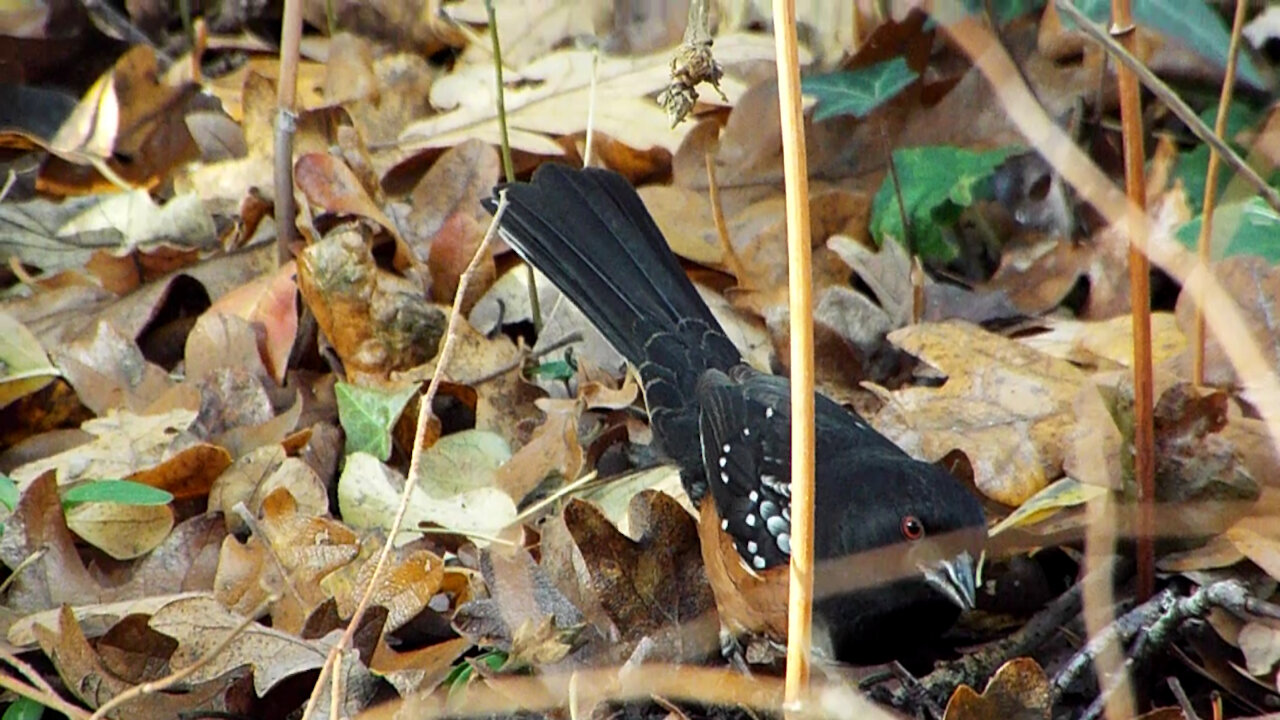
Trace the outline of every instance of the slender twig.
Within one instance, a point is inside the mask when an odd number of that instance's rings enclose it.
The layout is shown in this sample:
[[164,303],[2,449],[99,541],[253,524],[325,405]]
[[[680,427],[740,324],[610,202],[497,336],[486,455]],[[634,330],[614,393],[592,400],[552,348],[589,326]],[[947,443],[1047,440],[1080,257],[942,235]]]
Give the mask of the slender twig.
[[714,159],[710,153],[705,153],[704,158],[708,182],[708,198],[719,243],[723,254],[722,264],[741,284],[746,277],[745,269],[732,245],[719,193],[719,186],[715,171]]
[[52,689],[35,670],[5,649],[0,647],[0,660],[12,666],[29,679],[33,684],[24,683],[17,678],[0,672],[0,688],[6,689],[65,715],[73,720],[87,720],[90,716],[89,712],[65,700]]
[[813,537],[815,460],[813,338],[809,199],[803,112],[801,97],[794,0],[773,0],[773,16],[782,136],[788,246],[791,392],[791,551],[789,594],[787,663],[785,688],[786,708],[790,716],[808,688],[813,581]]
[[[1215,121],[1214,135],[1224,141],[1234,87],[1240,43],[1247,6],[1246,0],[1236,0],[1228,58]],[[1203,268],[1207,268],[1211,258],[1211,243],[1220,159],[1217,151],[1211,145],[1202,207],[1201,224],[1197,247],[1198,255]],[[1197,385],[1205,385],[1205,325],[1203,309],[1204,298],[1200,296],[1195,304],[1194,327],[1192,345],[1193,358],[1192,381]]]
[[6,649],[0,646],[0,661],[9,664],[27,680],[35,689],[53,696],[57,696],[56,692],[48,682],[41,676],[37,670],[11,653]]
[[[401,495],[400,502],[371,575],[342,637],[331,650],[317,680],[302,716],[304,720],[312,717],[317,707],[321,690],[336,665],[341,649],[349,646],[371,601],[388,561],[389,556],[402,526],[419,477],[426,433],[432,413],[432,404],[454,352],[457,341],[462,302],[482,260],[497,234],[500,221],[507,207],[506,191],[499,193],[499,201],[489,228],[467,267],[460,277],[448,322],[445,339],[440,351],[432,378],[420,402],[410,466]],[[337,717],[337,708],[332,708],[331,717]]]
[[[505,102],[504,70],[495,5],[493,0],[484,0],[488,22],[495,77],[495,98],[497,118],[500,132],[500,150],[506,183],[515,182],[516,177],[510,144]],[[540,332],[543,326],[541,309],[537,291],[535,271],[531,265],[526,265],[526,274],[531,312],[535,333]]]

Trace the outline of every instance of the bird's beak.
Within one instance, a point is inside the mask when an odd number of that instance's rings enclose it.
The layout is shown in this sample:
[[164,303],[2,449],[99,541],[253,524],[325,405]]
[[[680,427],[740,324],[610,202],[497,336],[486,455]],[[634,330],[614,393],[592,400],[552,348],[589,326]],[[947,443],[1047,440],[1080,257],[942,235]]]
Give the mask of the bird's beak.
[[973,557],[966,551],[952,558],[933,565],[921,567],[927,583],[965,611],[973,609],[976,603],[975,572]]

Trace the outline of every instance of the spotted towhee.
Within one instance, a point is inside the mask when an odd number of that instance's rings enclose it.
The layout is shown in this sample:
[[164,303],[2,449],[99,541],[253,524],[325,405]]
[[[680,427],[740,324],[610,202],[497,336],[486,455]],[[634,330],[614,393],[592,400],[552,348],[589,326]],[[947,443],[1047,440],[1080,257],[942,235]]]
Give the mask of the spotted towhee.
[[[734,637],[749,634],[785,642],[787,571],[791,550],[789,381],[747,366],[682,269],[634,189],[616,172],[543,164],[529,182],[505,185],[509,205],[502,220],[502,236],[521,256],[547,276],[639,371],[655,435],[663,451],[679,465],[685,490],[699,509],[703,554],[723,627]],[[869,664],[901,656],[944,631],[975,599],[973,559],[984,539],[984,513],[978,500],[958,481],[937,466],[911,458],[852,411],[820,395],[816,398],[815,623],[815,643],[846,663]]]

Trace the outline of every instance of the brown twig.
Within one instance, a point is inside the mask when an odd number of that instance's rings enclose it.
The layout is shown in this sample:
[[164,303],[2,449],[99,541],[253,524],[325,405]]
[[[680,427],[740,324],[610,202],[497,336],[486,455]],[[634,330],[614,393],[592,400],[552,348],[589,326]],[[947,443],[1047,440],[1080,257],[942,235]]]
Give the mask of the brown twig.
[[9,690],[20,696],[28,698],[46,707],[62,713],[73,720],[88,720],[90,716],[87,711],[66,701],[51,688],[35,670],[5,649],[0,647],[0,660],[12,666],[27,678],[32,684],[25,683],[15,677],[0,672],[0,688]]

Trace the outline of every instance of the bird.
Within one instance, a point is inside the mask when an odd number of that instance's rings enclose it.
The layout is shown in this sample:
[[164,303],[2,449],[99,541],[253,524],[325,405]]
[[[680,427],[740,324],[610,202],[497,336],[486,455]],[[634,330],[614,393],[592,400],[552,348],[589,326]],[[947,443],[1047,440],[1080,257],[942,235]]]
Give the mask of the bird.
[[[529,181],[500,184],[483,204],[493,213],[505,193],[506,203],[498,233],[519,256],[547,277],[638,372],[656,444],[679,467],[683,488],[696,508],[704,563],[715,599],[726,652],[760,640],[776,649],[786,640],[788,575],[791,552],[790,381],[748,365],[691,282],[631,183],[614,171],[548,162],[537,167]],[[853,665],[873,665],[907,656],[944,633],[975,601],[975,562],[985,538],[985,516],[980,500],[952,475],[936,465],[913,458],[851,410],[817,392],[815,397],[814,646],[826,659]]]

